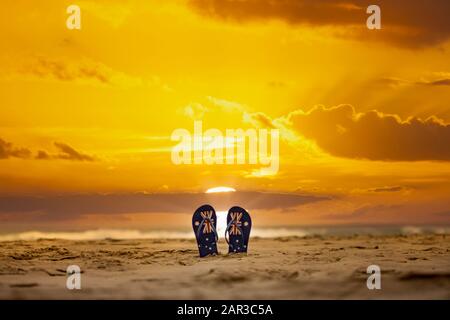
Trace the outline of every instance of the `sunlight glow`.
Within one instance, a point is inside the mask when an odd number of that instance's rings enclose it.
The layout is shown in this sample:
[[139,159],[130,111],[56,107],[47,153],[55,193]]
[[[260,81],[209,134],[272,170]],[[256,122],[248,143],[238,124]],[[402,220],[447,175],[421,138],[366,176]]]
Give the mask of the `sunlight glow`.
[[217,187],[211,188],[206,191],[206,193],[211,193],[228,192],[233,192],[237,191],[233,188],[221,186]]

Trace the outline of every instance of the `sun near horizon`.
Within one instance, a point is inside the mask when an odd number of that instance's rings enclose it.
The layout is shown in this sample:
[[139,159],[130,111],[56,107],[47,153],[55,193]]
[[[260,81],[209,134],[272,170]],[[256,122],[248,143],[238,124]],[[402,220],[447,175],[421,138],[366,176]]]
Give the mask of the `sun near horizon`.
[[210,188],[204,193],[214,193],[231,192],[235,192],[237,191],[233,188],[224,186],[219,186],[217,187]]

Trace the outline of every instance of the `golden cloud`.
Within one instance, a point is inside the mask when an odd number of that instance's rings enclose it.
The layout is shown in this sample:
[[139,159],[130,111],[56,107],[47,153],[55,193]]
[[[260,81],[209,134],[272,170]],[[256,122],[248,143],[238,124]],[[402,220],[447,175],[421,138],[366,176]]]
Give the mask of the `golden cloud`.
[[28,158],[32,155],[30,150],[26,148],[16,147],[11,143],[4,140],[0,138],[0,159],[15,158]]
[[290,126],[298,133],[307,138],[315,141],[320,148],[329,153],[336,156],[354,158],[363,158],[373,160],[411,161],[422,160],[450,160],[450,125],[435,117],[430,117],[425,120],[414,117],[403,120],[398,115],[385,114],[374,110],[363,113],[357,113],[351,105],[341,105],[329,108],[317,106],[306,112],[300,110],[290,113],[286,119]]
[[[57,159],[77,161],[95,161],[95,158],[89,155],[80,152],[75,149],[68,144],[59,142],[55,142],[54,145],[60,152],[53,154],[48,152],[44,150],[39,150],[34,158],[40,160],[46,160]],[[16,158],[27,159],[31,158],[32,152],[30,149],[22,147],[16,147],[10,142],[8,142],[0,138],[0,159]]]

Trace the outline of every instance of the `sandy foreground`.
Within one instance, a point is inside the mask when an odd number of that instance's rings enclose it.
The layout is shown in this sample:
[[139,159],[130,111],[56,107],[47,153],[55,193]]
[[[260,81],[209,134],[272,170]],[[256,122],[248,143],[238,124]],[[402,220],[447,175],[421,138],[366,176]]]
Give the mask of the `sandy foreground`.
[[[214,257],[198,258],[194,240],[118,240],[84,241],[50,240],[0,242],[0,299],[323,299],[450,299],[450,235],[412,235],[408,236],[382,236],[324,237],[251,239],[249,255],[226,255],[226,242],[219,243],[222,254]],[[66,268],[73,263],[81,267],[81,290],[67,290],[66,285]],[[381,290],[368,290],[366,284],[367,277],[366,268],[373,263],[381,267]]]

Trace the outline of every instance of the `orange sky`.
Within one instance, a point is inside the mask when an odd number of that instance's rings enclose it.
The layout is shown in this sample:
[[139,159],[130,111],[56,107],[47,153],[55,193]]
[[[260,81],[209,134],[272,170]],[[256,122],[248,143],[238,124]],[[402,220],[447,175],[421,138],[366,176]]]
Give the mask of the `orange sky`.
[[[202,194],[209,188],[224,185],[238,190],[228,206],[239,204],[255,213],[255,223],[260,226],[357,223],[368,224],[448,224],[450,220],[450,43],[449,2],[439,0],[425,6],[423,1],[378,1],[382,11],[382,30],[368,30],[365,26],[367,1],[349,0],[293,1],[244,0],[84,1],[42,1],[32,6],[26,0],[2,4],[0,25],[0,230],[116,227],[145,228],[183,227],[189,224],[189,215],[201,201],[216,201],[221,210],[226,210],[227,198],[205,199]],[[175,165],[171,162],[172,132],[179,127],[193,131],[194,120],[202,120],[204,128],[276,128],[280,130],[280,167],[277,174],[262,176],[255,174],[258,165]],[[82,30],[66,29],[66,7],[73,3],[79,5],[82,13]],[[132,198],[135,194],[147,196],[144,200]],[[118,206],[120,210],[112,214],[107,210]],[[135,200],[142,205],[126,205]]]

